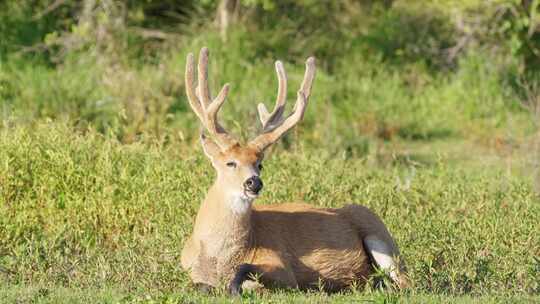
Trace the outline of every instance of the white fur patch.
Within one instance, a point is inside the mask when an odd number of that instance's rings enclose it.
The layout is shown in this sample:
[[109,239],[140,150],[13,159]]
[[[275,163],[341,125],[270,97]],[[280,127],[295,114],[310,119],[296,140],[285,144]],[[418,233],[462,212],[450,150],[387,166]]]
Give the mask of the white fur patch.
[[236,214],[244,214],[250,209],[254,198],[247,197],[247,196],[242,193],[232,195],[230,200],[229,201],[229,208],[230,206],[232,212]]
[[242,289],[245,291],[253,291],[261,289],[265,286],[260,283],[255,281],[249,280],[247,280],[242,283]]
[[391,279],[397,282],[398,280],[398,266],[393,256],[394,253],[392,251],[390,245],[380,240],[370,236],[369,236],[364,239],[364,245],[366,249],[370,254],[377,265],[379,267],[390,275]]

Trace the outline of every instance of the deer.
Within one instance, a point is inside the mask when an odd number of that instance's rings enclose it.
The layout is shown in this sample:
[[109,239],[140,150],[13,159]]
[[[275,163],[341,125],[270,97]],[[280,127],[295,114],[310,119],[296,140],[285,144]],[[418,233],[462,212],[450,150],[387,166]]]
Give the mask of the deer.
[[322,288],[327,291],[337,291],[359,284],[365,284],[377,269],[384,270],[398,288],[407,288],[409,284],[404,263],[396,243],[383,222],[374,212],[364,206],[352,204],[339,208],[317,208],[305,203],[290,203],[263,205],[253,205],[254,200],[260,195],[263,185],[261,178],[262,162],[267,149],[303,119],[315,76],[315,57],[307,58],[305,73],[291,114],[284,118],[287,90],[287,77],[282,62],[276,61],[275,65],[278,81],[277,99],[271,113],[261,102],[257,108],[262,128],[262,132],[246,144],[241,143],[225,129],[218,119],[218,114],[224,103],[229,91],[229,84],[225,84],[216,97],[211,97],[208,81],[208,66],[209,50],[205,47],[200,50],[197,68],[197,86],[195,86],[194,54],[188,54],[185,71],[185,86],[188,103],[202,124],[200,140],[204,153],[209,159],[217,175],[197,213],[192,233],[185,242],[181,256],[181,267],[188,272],[194,286],[206,291],[224,288],[232,295],[238,295],[255,280],[265,288],[296,288],[303,289]]

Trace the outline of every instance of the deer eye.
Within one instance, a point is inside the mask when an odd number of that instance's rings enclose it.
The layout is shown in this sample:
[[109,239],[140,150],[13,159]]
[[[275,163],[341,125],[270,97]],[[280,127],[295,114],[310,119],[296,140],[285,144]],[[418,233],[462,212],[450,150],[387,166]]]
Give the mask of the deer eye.
[[261,165],[260,163],[258,166],[259,171],[262,171],[263,167],[262,163]]
[[232,161],[230,161],[226,163],[227,166],[232,168],[236,168],[237,165],[236,162]]

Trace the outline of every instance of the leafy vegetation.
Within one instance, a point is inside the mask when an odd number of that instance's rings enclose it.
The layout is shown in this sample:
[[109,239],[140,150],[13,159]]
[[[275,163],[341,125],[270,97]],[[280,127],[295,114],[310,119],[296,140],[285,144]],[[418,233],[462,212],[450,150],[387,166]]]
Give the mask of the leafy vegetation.
[[352,201],[367,205],[380,215],[396,237],[407,262],[414,288],[399,293],[372,285],[333,295],[317,292],[281,291],[245,294],[240,300],[248,302],[291,302],[460,303],[536,302],[540,300],[540,238],[538,234],[540,175],[538,25],[538,1],[447,1],[230,1],[46,1],[26,0],[0,2],[0,301],[24,303],[90,302],[125,303],[229,302],[226,294],[204,295],[192,289],[179,263],[180,248],[191,229],[196,210],[213,178],[213,171],[202,155],[196,139],[199,126],[184,97],[183,72],[186,54],[207,45],[211,52],[210,78],[213,89],[229,81],[233,90],[221,116],[229,128],[246,140],[257,132],[256,102],[272,103],[277,89],[272,61],[282,59],[289,74],[289,96],[293,97],[303,74],[303,60],[311,54],[317,56],[318,71],[311,100],[304,121],[272,150],[265,163],[265,190],[257,204],[302,200],[318,206],[337,207]]

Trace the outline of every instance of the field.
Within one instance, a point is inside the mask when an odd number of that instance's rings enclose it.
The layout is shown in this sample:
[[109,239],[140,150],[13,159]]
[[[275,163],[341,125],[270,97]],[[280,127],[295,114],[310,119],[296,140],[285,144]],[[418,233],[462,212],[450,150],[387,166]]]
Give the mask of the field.
[[[191,227],[197,207],[213,177],[212,169],[196,147],[184,150],[174,146],[133,144],[127,145],[92,131],[75,135],[66,124],[45,122],[30,127],[5,128],[0,137],[2,217],[0,221],[2,257],[0,298],[19,303],[94,302],[117,303],[173,303],[186,301],[225,301],[226,297],[206,298],[189,287],[187,275],[179,267],[180,248]],[[380,214],[396,237],[409,266],[414,289],[406,294],[370,289],[335,295],[312,293],[305,298],[302,292],[281,292],[276,294],[246,295],[245,299],[272,302],[304,301],[311,302],[370,300],[381,303],[401,302],[403,296],[412,302],[439,301],[476,302],[479,298],[489,302],[538,300],[539,249],[538,220],[540,209],[537,196],[529,180],[520,173],[527,170],[516,155],[502,159],[487,148],[470,147],[466,142],[454,142],[452,146],[467,147],[466,151],[447,152],[447,145],[428,144],[429,153],[413,150],[404,142],[405,152],[392,147],[392,156],[381,155],[379,160],[331,157],[312,148],[290,153],[277,148],[267,161],[263,177],[267,186],[259,203],[268,204],[283,201],[305,200],[319,206],[339,206],[347,202],[357,202],[368,206]],[[483,157],[484,163],[468,153],[473,149]]]
[[[186,55],[205,45],[211,49],[210,78],[214,94],[225,81],[231,83],[231,93],[220,116],[229,129],[246,141],[259,131],[255,104],[274,102],[277,86],[272,61],[282,59],[289,74],[288,98],[291,105],[300,82],[306,56],[316,54],[318,67],[313,93],[304,120],[266,155],[262,177],[265,187],[256,204],[302,201],[321,207],[338,207],[351,202],[367,206],[379,214],[395,237],[407,263],[413,288],[401,292],[373,283],[336,294],[282,290],[246,293],[235,302],[263,303],[540,303],[540,139],[539,132],[540,86],[533,68],[524,69],[522,57],[491,48],[488,41],[469,47],[450,62],[431,50],[456,42],[436,20],[418,21],[433,11],[405,10],[399,2],[370,21],[368,30],[340,30],[326,35],[289,37],[293,22],[282,33],[271,27],[280,10],[272,11],[256,36],[251,25],[230,30],[226,41],[215,31],[193,22],[180,28],[181,35],[157,44],[110,30],[116,19],[99,19],[94,33],[89,27],[49,33],[53,18],[66,18],[61,11],[39,22],[31,19],[23,0],[21,6],[6,4],[0,18],[0,86],[0,303],[228,303],[232,299],[224,293],[205,295],[191,287],[187,274],[180,268],[180,251],[191,230],[198,206],[216,175],[197,142],[199,125],[184,96],[183,72]],[[79,49],[57,44],[48,45],[46,51],[22,51],[12,46],[61,38],[72,42],[76,35],[83,35]],[[398,30],[404,27],[410,30],[428,28],[434,32],[402,37]],[[43,32],[27,34],[32,25]],[[430,49],[410,47],[430,43]],[[379,273],[373,281],[386,279]]]

